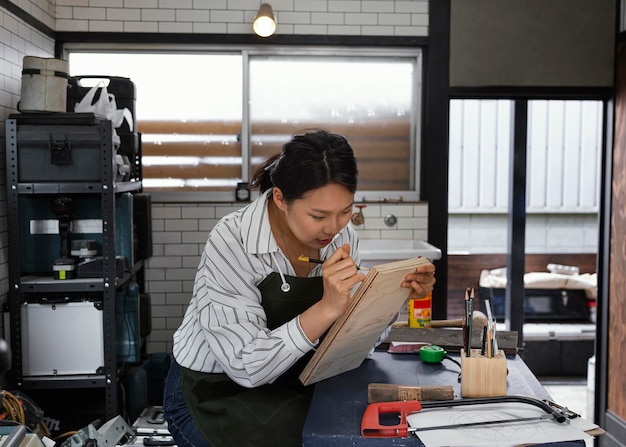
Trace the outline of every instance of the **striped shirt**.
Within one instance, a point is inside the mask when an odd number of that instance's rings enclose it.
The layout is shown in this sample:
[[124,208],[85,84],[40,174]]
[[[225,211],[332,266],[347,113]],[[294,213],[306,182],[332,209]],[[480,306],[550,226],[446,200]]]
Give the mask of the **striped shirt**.
[[[248,387],[254,387],[273,382],[299,359],[315,347],[318,341],[311,342],[305,335],[297,317],[272,330],[268,329],[260,292],[257,285],[273,272],[296,276],[292,265],[280,249],[272,232],[268,216],[268,198],[271,193],[271,188],[250,204],[222,218],[210,233],[201,258],[195,280],[192,298],[181,325],[173,336],[173,355],[181,366],[197,371],[212,373],[225,373],[238,384]],[[319,255],[324,259],[345,243],[350,244],[352,257],[358,265],[358,235],[349,223]],[[317,265],[308,276],[321,276],[321,265]]]

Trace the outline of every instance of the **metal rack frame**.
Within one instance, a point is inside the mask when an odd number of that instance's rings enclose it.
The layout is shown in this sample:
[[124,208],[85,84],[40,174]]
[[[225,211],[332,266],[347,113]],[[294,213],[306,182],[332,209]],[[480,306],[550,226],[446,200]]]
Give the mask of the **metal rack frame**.
[[[115,222],[115,206],[117,193],[139,191],[142,186],[139,177],[132,178],[130,182],[116,183],[113,170],[114,150],[112,142],[112,126],[109,120],[96,119],[101,145],[100,181],[88,182],[28,182],[22,183],[19,178],[18,135],[19,120],[11,116],[6,122],[7,205],[8,209],[9,255],[9,282],[8,305],[10,317],[10,332],[12,359],[12,368],[8,377],[17,388],[32,389],[89,388],[104,388],[105,402],[105,416],[107,420],[118,414],[118,371],[116,345],[116,327],[115,312],[116,290],[131,279],[131,274],[124,274],[122,278],[116,277]],[[99,194],[102,220],[102,278],[59,281],[49,278],[23,276],[20,270],[20,222],[19,218],[20,196],[59,194]],[[25,294],[56,292],[62,292],[70,294],[98,293],[102,298],[103,318],[104,367],[103,374],[67,376],[49,376],[23,377],[22,324],[21,315]],[[132,163],[140,163],[140,153]],[[136,266],[130,266],[133,272]]]

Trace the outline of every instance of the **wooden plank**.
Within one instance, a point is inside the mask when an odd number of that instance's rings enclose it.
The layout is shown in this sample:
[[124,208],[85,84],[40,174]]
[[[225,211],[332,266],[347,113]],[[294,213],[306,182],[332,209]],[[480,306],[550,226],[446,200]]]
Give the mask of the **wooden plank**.
[[217,121],[177,121],[157,120],[151,121],[141,120],[137,122],[137,131],[142,133],[153,134],[199,134],[236,135],[241,132],[241,122]]
[[382,383],[370,383],[368,386],[368,403],[413,400],[422,401],[445,400],[452,400],[454,397],[454,388],[451,386],[411,386]]
[[400,307],[404,305],[409,293],[408,289],[400,287],[404,277],[418,266],[429,262],[424,258],[414,258],[389,263],[372,267],[352,298],[349,306],[345,313],[334,323],[299,377],[305,386],[356,368],[361,364],[380,336],[395,317]]
[[[410,133],[410,120],[404,120],[392,119],[390,120],[380,120],[369,122],[344,124],[333,122],[304,123],[256,122],[251,124],[251,134],[262,134],[268,136],[275,136],[280,139],[316,129],[323,129],[346,136],[349,140],[372,139],[381,139],[385,140],[390,137],[395,138],[402,135],[408,140]],[[161,134],[175,133],[180,134],[225,134],[236,135],[241,132],[241,122],[237,121],[177,121],[157,120],[145,121],[137,121],[137,132]]]
[[379,119],[368,122],[352,123],[328,122],[285,123],[273,122],[253,122],[251,125],[251,134],[258,134],[284,136],[290,136],[294,134],[298,134],[313,130],[322,129],[345,136],[349,141],[361,138],[386,138],[390,136],[404,135],[408,138],[410,134],[410,119]]
[[203,178],[222,179],[235,179],[240,177],[241,173],[241,167],[233,165],[157,165],[153,166],[143,166],[143,178],[162,178],[185,179]]
[[142,156],[181,156],[204,157],[232,157],[241,158],[241,143],[203,142],[180,141],[176,142],[158,142],[142,141]]
[[[463,346],[463,331],[459,328],[414,328],[398,326],[393,325],[389,335],[385,341],[386,344],[393,342],[424,342],[439,346],[450,352],[459,352]],[[496,335],[499,349],[503,350],[508,355],[517,354],[518,333],[514,331],[498,331]],[[472,347],[480,348],[480,332],[473,332],[472,337]]]
[[[353,147],[359,168],[359,189],[364,190],[393,191],[410,189],[410,171],[405,164],[411,153],[409,120],[391,120],[351,124],[321,123],[307,123],[307,128],[300,128],[300,124],[286,123],[253,123],[251,134],[251,148],[252,160],[250,174],[254,174],[260,162],[280,152],[284,143],[294,134],[317,129],[324,129],[344,135]],[[240,166],[236,166],[218,159],[207,160],[207,156],[241,158],[241,143],[235,139],[241,132],[241,122],[209,121],[140,121],[137,130],[143,134],[142,151],[144,157],[196,157],[200,163],[193,165],[144,165],[143,175],[145,179],[167,178],[184,180],[198,178],[210,178],[231,179],[241,177]],[[150,138],[150,134],[155,135],[162,134],[176,136],[176,141],[159,141],[158,137]],[[210,136],[226,135],[221,141],[215,141]]]
[[[351,146],[359,163],[363,160],[369,160],[373,162],[378,162],[381,160],[396,160],[405,164],[410,156],[410,147],[408,139],[407,140],[391,138],[385,139],[369,139],[365,140],[353,139],[348,139]],[[251,145],[251,149],[253,156],[267,158],[281,151],[283,142],[262,141],[263,143],[256,142],[252,138]]]

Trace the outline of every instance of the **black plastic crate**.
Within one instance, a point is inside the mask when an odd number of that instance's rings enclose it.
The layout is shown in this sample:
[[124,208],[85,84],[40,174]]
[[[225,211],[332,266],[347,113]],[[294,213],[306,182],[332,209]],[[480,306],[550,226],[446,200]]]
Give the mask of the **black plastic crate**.
[[[100,75],[87,75],[83,76],[73,76],[68,79],[67,112],[74,112],[76,104],[80,102],[91,89],[93,85],[97,85],[101,84],[106,86],[107,92],[114,95],[117,107],[119,109],[127,108],[131,112],[132,118],[133,128],[131,129],[126,121],[123,122],[120,128],[116,129],[119,134],[136,132],[136,121],[135,108],[136,100],[136,87],[133,81],[125,77],[120,77]],[[100,87],[94,96],[93,103],[99,99],[102,90]]]
[[595,340],[544,340],[542,341],[525,341],[522,356],[523,360],[532,372],[537,376],[541,376],[545,377],[552,376],[573,376],[584,377],[587,373],[588,359],[594,355]]

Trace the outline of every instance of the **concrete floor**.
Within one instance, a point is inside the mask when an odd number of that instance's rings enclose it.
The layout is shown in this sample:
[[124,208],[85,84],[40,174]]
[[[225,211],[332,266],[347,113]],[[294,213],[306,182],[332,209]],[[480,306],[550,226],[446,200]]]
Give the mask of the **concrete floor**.
[[584,418],[589,420],[593,420],[593,393],[588,388],[586,383],[561,383],[547,382],[542,385],[552,397],[554,402],[558,404],[566,407],[579,414]]
[[[593,422],[593,414],[594,396],[593,391],[589,389],[585,378],[569,378],[564,380],[558,379],[540,379],[541,383],[551,396],[554,402],[567,408],[579,414],[583,418]],[[587,442],[587,447],[593,447],[593,442]]]

